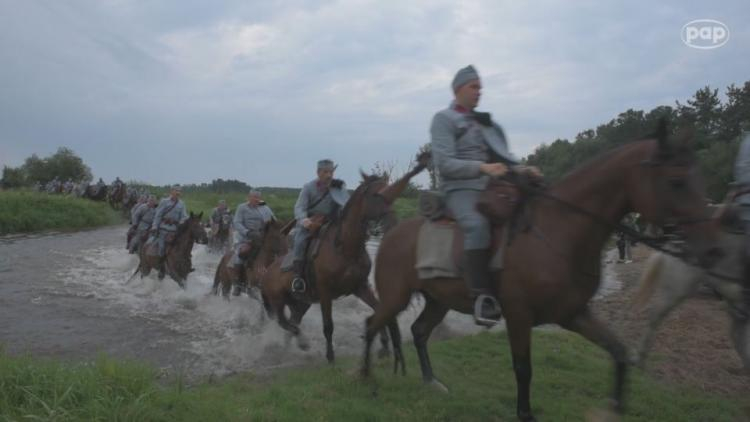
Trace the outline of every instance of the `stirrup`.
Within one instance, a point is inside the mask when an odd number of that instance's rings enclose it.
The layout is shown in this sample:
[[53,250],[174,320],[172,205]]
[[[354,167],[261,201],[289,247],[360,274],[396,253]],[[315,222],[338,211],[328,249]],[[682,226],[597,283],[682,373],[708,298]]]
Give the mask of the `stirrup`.
[[[477,296],[474,302],[474,311],[473,316],[476,324],[484,326],[489,328],[495,325],[502,319],[502,315],[501,310],[499,304],[496,299],[492,296],[487,294],[481,294]],[[491,301],[494,307],[497,312],[497,319],[486,318],[482,316],[482,306],[487,300]]]
[[291,283],[291,287],[292,293],[299,294],[303,294],[306,290],[306,284],[305,280],[298,276],[296,276],[292,279]]

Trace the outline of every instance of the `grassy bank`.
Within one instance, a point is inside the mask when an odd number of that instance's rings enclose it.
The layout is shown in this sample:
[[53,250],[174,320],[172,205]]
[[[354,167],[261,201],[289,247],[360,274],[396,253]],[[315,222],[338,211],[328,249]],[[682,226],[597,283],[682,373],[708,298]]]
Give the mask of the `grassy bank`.
[[52,195],[28,191],[0,191],[0,235],[11,233],[22,233],[46,230],[71,230],[117,223],[121,220],[118,213],[114,211],[105,203],[59,195]]
[[[354,375],[358,360],[353,358],[342,359],[333,368],[322,363],[318,367],[289,369],[269,377],[256,377],[246,374],[212,384],[204,384],[188,388],[174,379],[166,386],[157,382],[154,372],[138,364],[117,363],[103,358],[91,365],[73,366],[0,355],[0,419],[99,420],[196,420],[322,421],[333,420],[402,421],[425,420],[470,421],[515,420],[515,384],[504,334],[482,334],[477,336],[432,343],[431,352],[436,372],[452,390],[447,395],[422,385],[413,348],[406,344],[408,376],[391,376],[389,362],[379,362],[374,369],[375,383],[365,383]],[[542,420],[581,420],[588,410],[604,406],[611,387],[611,362],[601,351],[574,335],[555,332],[537,332],[534,337],[534,375],[532,394],[534,410]],[[626,421],[683,421],[740,420],[742,403],[678,387],[662,385],[636,372],[631,377]]]

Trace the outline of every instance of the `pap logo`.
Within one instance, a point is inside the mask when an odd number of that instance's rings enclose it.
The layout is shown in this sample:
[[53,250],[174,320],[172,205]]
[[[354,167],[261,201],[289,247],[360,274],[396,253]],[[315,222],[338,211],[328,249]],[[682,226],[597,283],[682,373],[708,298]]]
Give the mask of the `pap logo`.
[[725,24],[716,20],[706,19],[700,19],[689,22],[682,27],[681,34],[682,41],[689,47],[700,49],[712,49],[721,47],[728,41],[730,36],[729,29]]

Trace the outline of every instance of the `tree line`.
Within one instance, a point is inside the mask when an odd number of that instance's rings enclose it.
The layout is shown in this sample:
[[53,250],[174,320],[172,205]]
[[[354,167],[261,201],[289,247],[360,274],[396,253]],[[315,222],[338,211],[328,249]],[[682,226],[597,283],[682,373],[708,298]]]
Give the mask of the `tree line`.
[[679,128],[687,128],[693,131],[692,144],[705,179],[708,196],[715,201],[721,201],[727,192],[729,183],[733,180],[734,163],[741,138],[742,130],[750,130],[750,80],[740,87],[731,84],[725,91],[726,100],[722,103],[717,90],[707,86],[698,90],[684,105],[677,100],[674,106],[659,106],[649,111],[629,109],[606,123],[579,133],[572,142],[566,139],[558,139],[551,143],[539,146],[523,161],[527,164],[540,167],[549,181],[557,181],[578,165],[607,150],[630,140],[641,138],[653,132],[659,118],[666,117],[673,131]]
[[21,166],[15,168],[8,166],[4,166],[0,186],[6,189],[33,186],[37,184],[43,186],[57,177],[61,181],[71,180],[76,183],[91,182],[92,176],[90,168],[70,148],[61,147],[52,155],[41,159],[36,153],[27,158]]

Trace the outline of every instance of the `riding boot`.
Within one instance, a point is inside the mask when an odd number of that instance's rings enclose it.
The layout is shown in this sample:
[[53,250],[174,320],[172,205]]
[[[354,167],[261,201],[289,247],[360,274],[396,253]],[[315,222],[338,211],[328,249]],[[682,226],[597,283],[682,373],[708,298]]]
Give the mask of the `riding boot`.
[[158,269],[158,279],[160,280],[164,278],[165,276],[165,257],[159,257],[159,260],[157,265]]
[[294,276],[291,283],[291,287],[292,293],[299,294],[304,293],[306,289],[306,283],[303,277],[303,261],[299,260],[295,260],[292,267]]
[[244,277],[244,265],[236,265],[233,267],[234,271],[235,281],[233,291],[233,296],[239,296],[246,288],[246,281]]
[[474,250],[466,250],[464,254],[465,262],[465,278],[469,288],[470,296],[474,301],[474,315],[475,322],[479,325],[488,326],[492,326],[498,322],[502,316],[502,311],[499,304],[495,298],[491,285],[492,278],[489,271],[490,251],[487,249],[476,249]]

